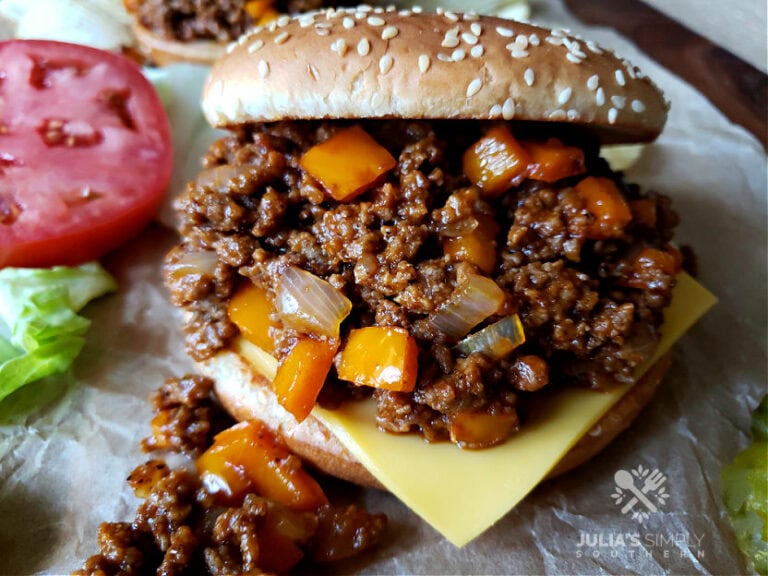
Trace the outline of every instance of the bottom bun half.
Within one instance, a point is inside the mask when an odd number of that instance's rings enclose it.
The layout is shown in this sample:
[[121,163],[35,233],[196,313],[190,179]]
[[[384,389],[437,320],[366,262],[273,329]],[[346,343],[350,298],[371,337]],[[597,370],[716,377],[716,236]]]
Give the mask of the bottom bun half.
[[[215,388],[220,401],[229,413],[238,420],[259,419],[279,435],[294,452],[323,472],[357,484],[384,489],[378,481],[342,444],[320,420],[311,415],[300,423],[279,405],[268,380],[252,369],[248,361],[235,352],[222,352],[199,364],[202,373],[215,381]],[[670,354],[667,354],[650,367],[640,380],[581,438],[550,472],[549,478],[560,475],[584,463],[603,449],[619,434],[627,428],[653,396],[670,364]]]
[[166,39],[156,35],[152,31],[133,21],[132,28],[137,41],[140,51],[154,63],[159,66],[165,66],[176,63],[189,63],[194,64],[209,65],[226,53],[226,43],[209,40],[203,40],[184,42]]

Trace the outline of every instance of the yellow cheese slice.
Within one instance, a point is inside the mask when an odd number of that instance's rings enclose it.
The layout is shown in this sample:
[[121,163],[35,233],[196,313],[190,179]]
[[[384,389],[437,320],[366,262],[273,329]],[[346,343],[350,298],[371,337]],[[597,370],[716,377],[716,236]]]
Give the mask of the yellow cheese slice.
[[[374,402],[350,403],[340,410],[329,411],[316,407],[313,412],[384,486],[456,546],[462,546],[483,532],[522,500],[548,473],[562,457],[631,386],[624,386],[606,393],[574,389],[563,391],[553,398],[543,419],[527,424],[522,430],[502,446],[480,451],[464,451],[449,443],[429,444],[416,435],[397,436],[383,433],[376,428]],[[716,301],[715,297],[688,275],[680,274],[670,307],[666,310],[662,338],[653,358],[638,370],[638,377],[670,348]]]

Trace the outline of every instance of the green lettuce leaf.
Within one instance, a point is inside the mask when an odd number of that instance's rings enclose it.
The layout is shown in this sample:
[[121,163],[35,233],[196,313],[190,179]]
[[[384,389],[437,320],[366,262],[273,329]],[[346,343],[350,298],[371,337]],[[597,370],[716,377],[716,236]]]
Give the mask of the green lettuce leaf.
[[753,414],[752,435],[753,443],[735,457],[733,462],[722,469],[721,479],[724,501],[731,519],[731,523],[739,546],[751,562],[757,572],[763,576],[768,576],[768,396],[766,396]]
[[83,347],[90,321],[77,314],[89,301],[117,289],[115,281],[98,263],[89,263],[76,267],[57,267],[44,269],[6,268],[0,270],[0,400],[26,384],[53,374],[62,373],[68,369]]

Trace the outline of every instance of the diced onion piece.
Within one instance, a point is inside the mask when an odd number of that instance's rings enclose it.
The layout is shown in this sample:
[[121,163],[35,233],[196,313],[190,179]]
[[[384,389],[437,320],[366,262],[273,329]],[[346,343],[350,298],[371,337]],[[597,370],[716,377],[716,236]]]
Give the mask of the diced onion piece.
[[620,237],[623,233],[625,227],[632,219],[632,213],[627,203],[613,181],[607,178],[586,177],[576,185],[575,189],[583,200],[587,210],[594,218],[587,232],[587,236],[592,239],[604,239]]
[[456,349],[463,354],[467,355],[478,352],[482,353],[493,359],[502,359],[519,346],[525,342],[525,334],[518,314],[512,314],[477,332],[468,336],[456,345]]
[[552,138],[545,143],[525,142],[524,145],[532,160],[528,172],[528,178],[550,183],[564,178],[584,173],[586,169],[583,151],[576,147],[566,146],[556,139]]
[[241,333],[251,342],[269,353],[274,352],[274,343],[270,334],[270,328],[274,326],[270,316],[274,310],[274,308],[266,290],[255,285],[247,280],[237,291],[228,304],[228,315],[231,321],[239,328]]
[[431,318],[430,323],[436,328],[447,335],[456,338],[463,337],[475,326],[499,310],[504,303],[505,296],[503,291],[492,279],[472,273],[463,284],[456,288],[449,298]]
[[393,391],[408,392],[414,390],[418,369],[418,348],[414,339],[403,328],[371,326],[352,330],[348,338],[346,346],[339,355],[337,366],[338,378],[358,384]]
[[450,432],[451,441],[463,448],[477,449],[490,447],[506,440],[518,426],[518,418],[516,413],[496,414],[465,412],[459,412],[451,419]]
[[273,384],[273,388],[278,402],[300,422],[304,420],[310,413],[332,365],[338,346],[336,341],[321,341],[310,338],[301,338],[279,365]]
[[523,179],[530,162],[529,154],[525,149],[514,137],[508,128],[504,125],[496,125],[466,151],[463,157],[463,171],[473,184],[477,185],[488,198],[498,196]]
[[363,193],[372,186],[385,174],[397,165],[395,158],[359,126],[354,126],[336,133],[327,140],[310,148],[302,157],[300,161],[301,167],[324,187],[333,198],[339,201],[348,201]]
[[247,493],[255,491],[266,498],[295,510],[314,510],[328,502],[327,498],[319,485],[302,467],[300,459],[289,451],[262,422],[254,421],[245,421],[217,434],[213,445],[197,460],[196,466],[204,484],[222,504],[237,505]]
[[185,276],[193,275],[210,276],[214,276],[218,258],[216,252],[211,250],[194,250],[183,253],[178,260],[166,266],[166,270],[173,279],[177,280]]
[[276,305],[283,324],[303,333],[314,334],[331,338],[338,338],[340,325],[352,309],[352,304],[342,293],[326,281],[302,269],[292,266],[286,268],[280,278]]

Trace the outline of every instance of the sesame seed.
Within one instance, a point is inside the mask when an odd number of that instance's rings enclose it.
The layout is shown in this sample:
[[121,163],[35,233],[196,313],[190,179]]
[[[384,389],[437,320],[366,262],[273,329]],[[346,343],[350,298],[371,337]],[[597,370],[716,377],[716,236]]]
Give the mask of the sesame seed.
[[397,36],[399,32],[398,28],[391,26],[387,26],[382,32],[381,36],[382,40],[389,40]]
[[445,12],[444,15],[447,19],[453,22],[455,22],[459,20],[459,18],[455,13],[451,12]]
[[626,80],[624,75],[622,71],[617,69],[615,72],[615,76],[616,82],[619,86],[625,86],[626,84]]
[[377,16],[371,16],[367,18],[367,23],[371,26],[377,27],[385,25],[385,21],[381,18]]
[[466,51],[460,48],[458,48],[452,53],[451,58],[453,61],[458,62],[464,60],[466,57]]
[[611,102],[613,103],[614,107],[620,110],[621,110],[625,107],[626,103],[626,99],[624,96],[614,95],[615,96],[611,96]]
[[229,54],[238,46],[238,42],[230,42],[226,47],[226,53]]
[[426,73],[429,68],[431,64],[431,58],[426,54],[421,54],[418,59],[418,64],[419,68],[422,73]]
[[453,62],[452,58],[451,56],[441,52],[437,54],[437,59],[444,62]]
[[374,9],[372,7],[368,5],[362,4],[357,7],[357,11],[359,12],[366,13],[370,12]]
[[545,38],[545,42],[546,42],[554,46],[558,46],[563,44],[565,42],[562,38],[554,36],[549,36]]
[[478,44],[478,45],[473,46],[471,50],[470,51],[470,55],[474,58],[479,58],[483,56],[484,52],[484,48],[482,44]]
[[517,36],[515,40],[515,44],[519,49],[524,50],[528,48],[528,37],[522,34]]
[[330,31],[326,28],[320,28],[316,26],[315,29],[315,33],[320,36],[324,37],[329,35]]
[[450,36],[446,36],[441,43],[441,46],[448,48],[454,48],[459,45],[460,41],[457,37]]
[[479,41],[477,36],[473,34],[469,33],[463,33],[461,36],[462,40],[466,43],[470,45],[476,45]]
[[602,106],[605,104],[606,100],[605,94],[603,88],[598,88],[596,92],[596,102],[598,106]]
[[573,55],[583,60],[587,58],[587,54],[580,50],[580,49],[577,48],[570,51]]
[[510,54],[512,58],[518,59],[525,58],[529,56],[528,52],[524,50],[520,50],[515,48],[511,50]]
[[264,46],[264,42],[262,39],[258,39],[250,45],[247,50],[250,54],[254,53],[260,49]]
[[602,54],[603,50],[598,47],[595,43],[591,41],[587,41],[585,44],[590,51],[596,54]]
[[507,28],[499,26],[500,27],[496,27],[496,30],[499,35],[506,38],[510,38],[514,36],[514,32],[511,30]]
[[299,24],[301,28],[306,28],[314,24],[314,17],[313,13],[308,15],[301,15],[303,16],[298,19]]
[[471,22],[473,23],[469,26],[471,31],[474,35],[479,37],[482,33],[482,25],[478,22]]
[[561,109],[555,109],[557,110],[553,110],[549,115],[549,118],[553,120],[565,120],[567,117],[565,110]]
[[610,124],[614,124],[615,123],[617,119],[618,111],[614,108],[610,108],[608,114],[608,120]]
[[379,67],[381,74],[385,74],[390,71],[394,64],[394,58],[389,54],[384,54],[379,61]]
[[639,100],[636,99],[632,101],[631,106],[632,110],[637,113],[643,113],[646,109],[646,108],[643,102]]
[[571,121],[577,121],[580,115],[578,111],[574,109],[569,109],[567,112],[567,119]]
[[554,36],[564,38],[567,36],[567,30],[563,29],[554,29],[551,31],[551,35]]
[[498,104],[494,104],[491,108],[489,113],[489,117],[492,118],[497,118],[501,116],[503,112],[502,106]]
[[274,42],[279,45],[284,43],[289,39],[290,35],[288,32],[282,32],[274,38]]
[[418,14],[422,13],[423,9],[421,6],[413,6],[412,9],[413,12],[417,14]]
[[476,21],[480,18],[479,17],[474,11],[470,11],[472,12],[465,13],[463,17],[465,21]]
[[507,98],[504,103],[502,107],[502,115],[505,120],[510,120],[514,117],[515,113],[515,103],[511,98]]
[[399,12],[399,14],[400,16],[407,17],[411,16],[412,12],[410,11],[412,10],[404,9]]
[[318,28],[330,29],[333,25],[331,22],[319,22],[315,24],[315,27]]
[[312,64],[307,64],[307,70],[308,72],[312,77],[315,81],[319,80],[319,74],[317,68]]
[[482,80],[478,78],[474,78],[469,84],[466,91],[466,94],[468,98],[472,97],[480,91],[482,87]]
[[535,73],[533,69],[531,68],[527,68],[524,74],[524,79],[526,83],[529,87],[533,85],[535,81]]
[[345,29],[351,29],[355,26],[355,22],[352,18],[348,17],[346,17],[342,20],[342,24]]
[[566,59],[576,64],[580,64],[582,62],[582,58],[570,52],[566,53]]
[[264,60],[260,60],[257,66],[257,69],[259,74],[262,78],[266,78],[269,74],[270,70],[269,64]]
[[357,45],[357,51],[359,55],[364,56],[368,55],[371,47],[370,42],[366,38],[362,38]]
[[374,9],[374,13],[379,14],[385,13],[384,12],[384,8],[380,7],[375,7]]
[[282,28],[286,26],[291,20],[290,16],[284,15],[280,16],[277,20],[277,26]]
[[535,34],[531,34],[528,38],[529,41],[532,46],[536,47],[540,45],[540,40],[538,36],[534,33]]
[[342,38],[338,38],[335,42],[333,42],[331,46],[331,50],[342,56],[346,54],[348,50],[348,46],[346,41]]
[[570,99],[573,91],[571,87],[567,87],[561,91],[558,96],[558,104],[562,105],[566,104]]
[[590,77],[587,81],[587,86],[589,90],[594,91],[599,87],[599,76],[596,74]]

